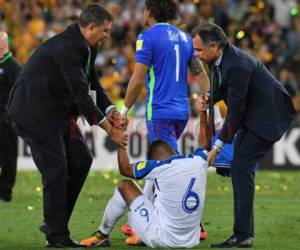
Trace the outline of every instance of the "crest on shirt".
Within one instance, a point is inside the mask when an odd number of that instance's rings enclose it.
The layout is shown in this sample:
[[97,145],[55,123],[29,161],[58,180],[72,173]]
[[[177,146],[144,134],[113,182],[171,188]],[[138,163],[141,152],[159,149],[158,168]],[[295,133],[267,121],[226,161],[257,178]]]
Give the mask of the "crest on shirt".
[[142,161],[144,162],[140,162],[137,166],[137,170],[141,170],[144,169],[146,165],[146,161]]

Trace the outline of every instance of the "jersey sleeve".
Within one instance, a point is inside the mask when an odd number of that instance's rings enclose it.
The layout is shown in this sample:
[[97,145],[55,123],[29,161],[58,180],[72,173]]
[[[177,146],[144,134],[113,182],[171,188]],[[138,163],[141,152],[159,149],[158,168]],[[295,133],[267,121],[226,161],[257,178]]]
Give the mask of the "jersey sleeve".
[[[193,153],[192,155],[195,156],[193,157],[194,159],[194,163],[196,167],[197,165],[200,169],[205,170],[206,170],[208,166],[207,159],[207,150],[206,150],[202,148],[197,148]],[[198,157],[195,157],[196,155]]]
[[149,36],[143,33],[139,35],[136,42],[136,47],[135,62],[137,63],[141,63],[147,66],[150,66],[152,61],[152,49],[151,40]]
[[197,148],[193,153],[193,155],[199,156],[204,160],[206,161],[207,159],[207,151],[202,148]]
[[140,161],[134,164],[133,168],[134,176],[137,179],[141,179],[146,177],[152,170],[158,166],[159,166],[159,161],[150,160],[146,160],[144,161]]

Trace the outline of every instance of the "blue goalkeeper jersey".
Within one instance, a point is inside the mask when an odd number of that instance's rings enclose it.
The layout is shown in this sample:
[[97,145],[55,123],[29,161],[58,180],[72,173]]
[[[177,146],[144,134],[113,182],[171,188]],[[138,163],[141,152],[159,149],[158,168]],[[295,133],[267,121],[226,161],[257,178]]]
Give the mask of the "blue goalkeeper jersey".
[[188,88],[187,83],[189,61],[194,58],[194,51],[191,37],[181,30],[174,26],[167,23],[157,23],[139,35],[136,42],[136,52],[135,59],[136,63],[141,63],[149,67],[149,70],[146,79],[147,96],[146,103],[146,112],[147,120],[158,119],[188,119],[189,113]]

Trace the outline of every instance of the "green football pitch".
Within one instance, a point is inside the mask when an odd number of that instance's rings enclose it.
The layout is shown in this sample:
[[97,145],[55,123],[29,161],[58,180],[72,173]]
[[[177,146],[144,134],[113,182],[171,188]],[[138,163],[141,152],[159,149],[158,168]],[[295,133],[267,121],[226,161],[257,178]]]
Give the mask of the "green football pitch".
[[[300,172],[275,171],[261,171],[257,174],[256,183],[255,218],[256,236],[254,240],[254,249],[300,249]],[[0,203],[0,249],[43,249],[45,242],[43,235],[37,230],[42,218],[42,196],[40,178],[39,173],[34,172],[19,172],[17,178],[13,200],[9,203]],[[70,224],[71,237],[78,240],[88,236],[99,226],[106,203],[111,196],[114,188],[120,179],[118,172],[99,172],[91,171],[76,206]],[[210,249],[210,244],[224,240],[232,232],[232,220],[233,216],[231,183],[229,179],[218,176],[214,173],[209,173],[205,208],[203,219],[209,238],[194,249]],[[126,247],[124,237],[120,231],[121,224],[126,222],[126,215],[119,222],[111,235],[112,247],[106,249],[147,249],[136,247]]]

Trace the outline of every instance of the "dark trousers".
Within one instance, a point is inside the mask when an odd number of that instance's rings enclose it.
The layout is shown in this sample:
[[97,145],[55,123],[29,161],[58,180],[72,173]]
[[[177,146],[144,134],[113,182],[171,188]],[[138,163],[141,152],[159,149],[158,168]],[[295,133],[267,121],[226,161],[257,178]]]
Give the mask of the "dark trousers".
[[10,202],[12,195],[12,191],[15,181],[16,177],[17,161],[17,136],[14,131],[10,124],[6,119],[4,112],[0,112],[0,198]]
[[232,174],[232,180],[234,200],[234,232],[237,236],[244,237],[254,237],[254,222],[253,207],[255,187],[255,166],[258,162],[267,152],[272,146],[274,142],[267,141],[255,134],[247,128],[243,128],[237,132],[234,148],[234,154],[231,168]]
[[74,123],[64,132],[58,131],[45,139],[41,141],[34,140],[17,125],[17,131],[29,145],[31,150],[32,156],[35,163],[42,176],[43,190],[43,199],[44,219],[47,226],[47,233],[46,237],[52,244],[66,237],[69,237],[68,223],[77,199],[89,171],[92,162],[92,158],[81,133],[76,123]]

